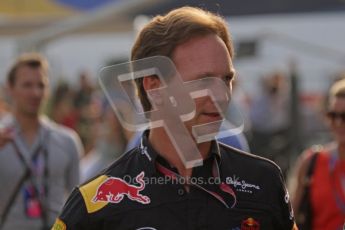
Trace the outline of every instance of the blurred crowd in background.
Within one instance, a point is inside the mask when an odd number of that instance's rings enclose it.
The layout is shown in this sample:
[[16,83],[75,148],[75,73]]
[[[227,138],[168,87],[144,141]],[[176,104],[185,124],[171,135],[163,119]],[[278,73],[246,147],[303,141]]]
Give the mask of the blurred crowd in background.
[[[324,120],[326,94],[310,95],[298,94],[297,112],[292,112],[295,103],[291,90],[291,76],[279,71],[274,70],[261,78],[257,95],[250,95],[242,89],[240,84],[236,82],[233,92],[233,100],[242,114],[244,122],[244,133],[250,148],[250,152],[271,159],[281,167],[285,175],[288,176],[298,156],[303,150],[314,144],[321,144],[329,142],[331,136]],[[85,149],[85,154],[81,159],[81,181],[84,181],[97,173],[123,154],[134,133],[125,129],[121,125],[99,85],[87,71],[82,71],[79,76],[79,81],[77,85],[72,85],[67,82],[61,81],[54,87],[50,89],[50,98],[46,103],[43,112],[56,122],[73,129],[79,134]],[[6,98],[6,90],[2,90],[0,102],[0,116],[3,117],[9,110],[9,102]],[[344,72],[330,77],[335,81],[345,77]]]

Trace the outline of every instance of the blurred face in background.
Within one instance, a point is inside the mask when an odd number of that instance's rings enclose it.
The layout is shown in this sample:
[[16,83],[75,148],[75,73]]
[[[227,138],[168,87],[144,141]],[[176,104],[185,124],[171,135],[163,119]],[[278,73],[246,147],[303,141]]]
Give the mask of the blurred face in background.
[[327,119],[331,129],[332,133],[333,133],[338,144],[345,145],[345,97],[335,97],[330,99],[329,106],[327,114]]
[[46,74],[41,67],[34,68],[27,65],[23,65],[18,67],[16,71],[14,84],[9,86],[9,91],[12,99],[15,112],[20,113],[24,115],[31,116],[36,116],[39,114],[42,103],[44,99],[47,95],[48,87],[48,80]]

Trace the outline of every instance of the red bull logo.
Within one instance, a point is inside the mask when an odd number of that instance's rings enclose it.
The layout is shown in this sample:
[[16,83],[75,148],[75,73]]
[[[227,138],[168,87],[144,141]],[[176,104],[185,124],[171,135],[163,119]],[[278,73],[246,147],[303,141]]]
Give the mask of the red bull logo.
[[260,230],[260,224],[252,218],[249,218],[243,221],[242,222],[241,226],[241,230]]
[[133,185],[128,183],[122,179],[114,177],[110,177],[101,184],[98,187],[95,195],[92,200],[93,203],[100,202],[118,203],[122,201],[125,195],[126,195],[128,199],[144,204],[149,204],[151,199],[147,196],[140,194],[141,191],[145,189],[145,183],[143,179],[144,177],[144,171],[137,175],[135,179],[139,186]]

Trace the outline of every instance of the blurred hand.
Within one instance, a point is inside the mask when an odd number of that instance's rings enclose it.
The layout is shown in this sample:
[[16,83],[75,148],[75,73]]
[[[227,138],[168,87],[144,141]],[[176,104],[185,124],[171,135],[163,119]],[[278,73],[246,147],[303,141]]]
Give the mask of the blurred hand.
[[0,149],[2,148],[11,141],[12,141],[14,136],[13,134],[13,130],[9,128],[5,128],[5,129],[0,130]]

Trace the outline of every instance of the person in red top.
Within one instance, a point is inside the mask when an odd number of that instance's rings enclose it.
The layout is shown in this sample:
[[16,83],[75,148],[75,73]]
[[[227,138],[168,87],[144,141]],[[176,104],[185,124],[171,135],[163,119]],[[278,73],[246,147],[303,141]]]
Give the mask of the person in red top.
[[335,230],[342,229],[345,221],[345,79],[335,82],[329,93],[329,98],[326,116],[330,128],[334,136],[334,142],[324,146],[318,146],[308,149],[302,155],[297,168],[297,184],[292,203],[300,229],[326,230]]

